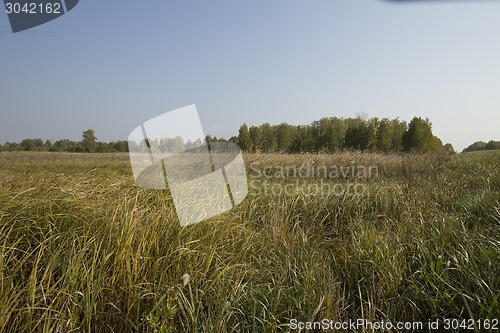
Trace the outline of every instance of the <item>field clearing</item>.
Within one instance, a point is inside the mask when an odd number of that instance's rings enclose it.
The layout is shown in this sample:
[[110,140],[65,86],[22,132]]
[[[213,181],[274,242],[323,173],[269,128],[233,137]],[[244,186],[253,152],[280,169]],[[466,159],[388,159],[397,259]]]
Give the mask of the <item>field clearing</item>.
[[[320,321],[325,318],[342,322],[363,319],[373,322],[422,321],[448,318],[482,320],[500,318],[500,151],[484,151],[447,157],[435,155],[405,155],[351,152],[323,155],[245,154],[250,193],[243,203],[227,213],[185,228],[179,226],[172,201],[167,191],[141,189],[134,184],[128,154],[0,153],[0,332],[278,332],[291,330],[290,321]],[[335,191],[348,188],[349,184],[363,188],[362,192]],[[185,272],[191,276],[190,282],[184,286],[179,280]],[[486,331],[476,325],[471,331]]]

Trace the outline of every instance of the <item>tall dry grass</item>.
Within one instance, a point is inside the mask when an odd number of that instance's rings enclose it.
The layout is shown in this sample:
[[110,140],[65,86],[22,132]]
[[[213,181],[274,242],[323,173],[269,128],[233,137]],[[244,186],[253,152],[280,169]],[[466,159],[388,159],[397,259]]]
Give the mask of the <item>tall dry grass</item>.
[[[332,155],[245,155],[246,165],[301,167],[305,160],[328,166],[376,165],[380,168],[377,177],[356,180],[368,190],[359,196],[297,191],[289,195],[259,194],[255,187],[244,202],[233,210],[204,222],[184,228],[179,227],[171,199],[163,191],[139,189],[135,186],[126,155],[0,153],[0,332],[269,332],[288,331],[290,320],[313,321],[327,318],[342,321],[364,319],[375,321],[424,321],[447,318],[485,320],[499,317],[500,255],[500,188],[499,153],[491,152],[458,155],[449,159],[430,155],[389,155],[346,152]],[[344,184],[354,179],[348,177],[324,180],[330,184]],[[264,181],[283,185],[296,180],[288,177]],[[179,280],[187,272],[191,281],[185,285]],[[319,179],[300,179],[305,183],[314,183]]]

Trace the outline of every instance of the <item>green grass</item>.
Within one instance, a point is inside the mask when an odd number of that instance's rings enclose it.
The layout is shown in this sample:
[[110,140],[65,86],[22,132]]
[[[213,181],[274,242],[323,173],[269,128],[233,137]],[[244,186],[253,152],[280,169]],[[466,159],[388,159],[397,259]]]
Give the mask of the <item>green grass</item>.
[[[269,332],[288,331],[290,320],[317,321],[326,318],[342,321],[365,319],[373,321],[424,321],[447,318],[466,319],[491,319],[500,317],[500,152],[481,152],[456,155],[450,158],[430,155],[391,155],[345,152],[332,155],[245,155],[250,181],[255,174],[249,166],[300,167],[306,161],[325,166],[378,166],[377,177],[361,179],[351,176],[323,180],[330,185],[359,182],[367,191],[358,196],[298,191],[285,195],[264,194],[257,191],[263,183],[257,183],[242,204],[227,213],[186,228],[180,228],[171,200],[164,191],[140,189],[135,186],[126,154],[116,154],[0,153],[0,332]],[[292,177],[265,180],[271,184],[284,185],[297,180]],[[184,286],[179,279],[185,272],[191,275],[190,283]],[[305,185],[318,183],[321,179],[299,179]]]

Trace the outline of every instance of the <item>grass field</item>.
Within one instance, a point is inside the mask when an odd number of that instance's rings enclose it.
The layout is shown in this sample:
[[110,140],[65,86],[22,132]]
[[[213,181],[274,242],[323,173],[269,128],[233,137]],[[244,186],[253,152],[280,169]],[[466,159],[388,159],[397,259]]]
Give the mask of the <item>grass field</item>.
[[[444,157],[433,155],[387,155],[367,153],[344,152],[332,155],[245,155],[250,191],[244,202],[225,214],[185,228],[179,227],[172,201],[166,191],[140,189],[135,185],[127,154],[0,153],[0,332],[277,332],[294,330],[290,323],[332,319],[339,322],[353,320],[427,322],[444,318],[467,319],[472,332],[488,331],[484,321],[500,318],[500,152],[477,152]],[[305,165],[325,166],[315,174],[292,174]],[[185,272],[190,275],[190,283],[182,284],[180,279]],[[425,329],[384,331],[430,331]],[[360,175],[371,167],[374,173]],[[339,191],[349,187],[357,191]]]

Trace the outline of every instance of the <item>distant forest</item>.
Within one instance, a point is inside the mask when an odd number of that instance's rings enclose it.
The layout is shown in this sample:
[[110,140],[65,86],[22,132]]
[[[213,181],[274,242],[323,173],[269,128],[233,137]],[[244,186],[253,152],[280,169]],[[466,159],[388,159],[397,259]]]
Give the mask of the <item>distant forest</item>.
[[468,146],[468,147],[463,150],[463,152],[470,152],[482,150],[500,150],[500,141],[494,141],[492,140],[487,143],[480,141],[478,141]]
[[95,133],[91,128],[83,132],[82,139],[81,141],[75,141],[67,139],[63,139],[53,142],[50,140],[43,140],[38,138],[34,139],[25,139],[20,142],[21,143],[9,142],[0,145],[0,151],[38,151],[61,152],[76,152],[80,153],[89,152],[107,153],[112,152],[128,152],[128,141],[126,140],[115,141],[107,143],[103,142],[98,142]]
[[[284,123],[277,125],[263,124],[259,126],[248,126],[244,123],[240,128],[237,136],[227,139],[207,136],[207,142],[217,142],[228,141],[238,144],[243,151],[251,153],[327,153],[342,150],[353,150],[387,152],[394,152],[411,151],[421,153],[432,152],[455,153],[454,149],[450,143],[443,144],[440,139],[433,135],[431,121],[416,116],[408,123],[398,119],[380,119],[376,118],[364,119],[360,117],[352,118],[346,118],[328,117],[315,121],[308,125],[291,125]],[[128,152],[128,140],[113,141],[108,143],[98,141],[93,129],[89,129],[83,132],[81,141],[75,141],[64,139],[53,142],[49,140],[35,139],[24,139],[20,143],[8,142],[0,145],[0,151],[30,151],[106,153],[115,152]],[[176,150],[179,151],[179,144],[187,148],[200,143],[183,142],[181,137],[154,142],[155,146],[167,151],[172,144],[176,144]],[[466,148],[464,152],[487,149],[500,149],[500,142],[491,141],[487,143],[477,142]]]
[[433,135],[430,120],[414,117],[409,124],[396,118],[391,120],[386,118],[382,119],[374,118],[369,119],[355,118],[344,118],[330,117],[323,118],[308,125],[289,125],[285,123],[274,125],[265,124],[248,128],[246,124],[240,126],[238,137],[233,137],[229,140],[236,143],[246,152],[310,153],[317,152],[335,152],[339,150],[361,150],[386,152],[395,151],[413,151],[422,153],[440,151],[455,152],[451,144],[443,145],[440,139]]

